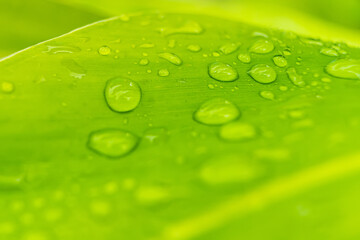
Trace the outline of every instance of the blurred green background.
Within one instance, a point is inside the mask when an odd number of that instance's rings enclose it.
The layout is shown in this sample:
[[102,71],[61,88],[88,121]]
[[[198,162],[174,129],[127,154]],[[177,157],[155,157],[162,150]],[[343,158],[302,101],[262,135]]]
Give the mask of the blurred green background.
[[3,57],[32,45],[63,34],[74,29],[99,20],[126,13],[145,11],[151,11],[197,13],[222,17],[268,27],[290,30],[300,34],[328,40],[345,42],[353,46],[360,46],[360,1],[356,0],[274,0],[270,1],[264,0],[154,0],[150,1],[146,0],[128,1],[120,0],[25,0],[0,0],[0,22],[2,31],[0,37],[0,57]]

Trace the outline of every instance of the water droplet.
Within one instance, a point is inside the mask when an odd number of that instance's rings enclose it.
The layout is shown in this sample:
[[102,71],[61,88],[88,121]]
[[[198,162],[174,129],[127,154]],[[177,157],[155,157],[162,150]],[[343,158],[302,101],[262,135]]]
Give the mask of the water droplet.
[[13,83],[7,81],[3,81],[1,84],[1,89],[3,93],[12,93],[14,91],[15,87]]
[[142,44],[138,47],[141,48],[152,48],[156,45],[152,43],[145,43],[143,44]]
[[216,87],[212,84],[208,84],[208,88],[210,89],[214,89]]
[[161,28],[160,31],[163,35],[167,36],[175,34],[199,34],[203,32],[203,28],[200,25],[200,24],[194,21],[188,21],[184,23],[184,25],[178,28],[170,28],[172,27],[166,28]]
[[239,60],[243,63],[249,63],[251,62],[251,58],[249,54],[245,53],[240,53],[238,56],[238,60]]
[[289,50],[285,50],[282,52],[284,56],[290,56],[291,55],[291,51]]
[[143,139],[149,142],[150,143],[154,144],[158,144],[167,140],[168,136],[168,131],[164,128],[158,127],[160,128],[150,128],[146,130],[144,134]]
[[220,51],[224,54],[227,55],[232,53],[236,51],[237,49],[238,51],[239,45],[238,43],[229,43],[227,44],[226,44],[220,47]]
[[80,52],[81,50],[80,48],[73,46],[47,46],[47,51],[44,51],[49,54],[51,55],[54,54],[71,53],[69,54],[76,52]]
[[103,46],[98,49],[99,54],[103,56],[107,56],[111,54],[111,49],[107,46]]
[[256,41],[255,41],[251,47],[250,46],[249,51],[255,53],[264,54],[269,53],[274,50],[274,46],[272,42],[266,39],[260,39]]
[[320,53],[327,56],[331,56],[334,57],[339,55],[337,51],[333,49],[329,48],[322,48],[320,51]]
[[172,53],[162,53],[158,54],[158,56],[168,61],[173,64],[178,66],[182,64],[182,60],[176,55]]
[[254,157],[258,159],[268,160],[273,161],[279,162],[284,161],[289,159],[290,155],[290,154],[289,150],[281,148],[272,148],[268,149],[259,149],[254,151]]
[[201,49],[202,48],[198,45],[197,45],[191,44],[193,45],[188,45],[187,49],[190,51],[195,52],[199,52]]
[[138,143],[138,137],[131,133],[130,132],[118,129],[104,129],[93,132],[90,134],[88,144],[89,148],[99,154],[109,157],[115,158],[124,156],[128,154],[133,151],[136,147]]
[[264,64],[260,64],[253,66],[249,72],[248,73],[254,80],[260,83],[264,84],[271,83],[275,81],[277,76],[276,72],[273,68],[268,65]]
[[205,182],[212,185],[231,183],[242,182],[248,182],[255,179],[261,175],[263,171],[260,167],[251,162],[247,159],[243,157],[230,155],[231,156],[223,156],[212,159],[205,164],[200,171],[200,178]]
[[155,186],[147,187],[141,187],[136,191],[135,196],[137,200],[139,203],[147,205],[160,203],[168,200],[170,196],[169,194],[164,188]]
[[322,77],[324,78],[321,78],[321,81],[325,83],[330,83],[331,81],[331,79],[326,77]]
[[232,121],[236,119],[240,116],[240,112],[238,108],[231,102],[225,99],[221,98],[213,98],[203,103],[197,110],[194,114],[194,119],[199,122],[204,124],[211,125],[220,125]]
[[291,67],[286,70],[288,77],[293,84],[299,87],[303,87],[307,84],[306,83],[303,79],[302,76],[297,73],[295,68]]
[[144,58],[139,61],[139,65],[140,65],[144,66],[149,64],[149,60]]
[[95,200],[91,202],[90,207],[91,211],[94,215],[101,216],[105,216],[111,213],[112,208],[108,202],[103,200]]
[[257,135],[257,131],[254,126],[250,124],[237,121],[235,122],[231,122],[227,124],[222,126],[220,129],[219,134],[222,139],[229,141],[239,141],[252,139],[256,137]]
[[21,189],[24,182],[24,176],[22,175],[9,175],[11,176],[5,175],[0,175],[0,190],[12,190]]
[[281,86],[278,88],[282,91],[287,91],[288,89],[288,87],[286,86]]
[[216,62],[209,65],[209,75],[214,79],[220,81],[226,81],[224,82],[231,81],[236,81],[234,80],[238,79],[238,73],[235,68],[228,64],[220,62]]
[[63,59],[61,62],[61,64],[67,68],[70,72],[70,76],[75,77],[73,78],[81,79],[85,76],[87,72],[85,69],[72,59]]
[[304,117],[305,116],[305,112],[301,110],[290,110],[288,113],[289,117],[295,119],[300,119]]
[[130,20],[130,16],[126,15],[127,14],[123,14],[118,17],[121,21],[126,22],[128,22]]
[[158,71],[158,75],[162,77],[170,76],[168,75],[170,74],[169,71],[167,69],[161,69]]
[[360,60],[356,59],[341,59],[333,61],[326,66],[326,72],[332,76],[340,78],[349,79],[360,79]]
[[283,67],[287,66],[287,61],[283,56],[277,55],[279,56],[274,56],[273,59],[274,64],[279,67]]
[[168,43],[168,47],[170,48],[174,48],[176,45],[176,41],[174,39],[170,39]]
[[119,112],[127,112],[135,109],[138,105],[141,99],[141,91],[139,85],[135,82],[129,79],[123,78],[115,78],[108,80],[105,89],[105,98],[109,107],[114,111]]
[[302,42],[303,42],[310,45],[318,46],[322,46],[324,45],[323,42],[319,41],[321,40],[310,38],[300,38]]
[[274,100],[275,98],[275,96],[273,92],[269,91],[262,91],[258,94],[265,99],[270,100]]

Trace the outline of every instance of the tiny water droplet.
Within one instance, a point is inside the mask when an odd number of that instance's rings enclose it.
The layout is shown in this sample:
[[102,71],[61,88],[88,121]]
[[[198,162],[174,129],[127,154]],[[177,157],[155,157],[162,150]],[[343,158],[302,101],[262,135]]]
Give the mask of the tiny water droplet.
[[238,60],[239,60],[243,63],[249,63],[251,62],[251,58],[249,54],[247,53],[240,53],[238,56]]
[[201,47],[199,45],[191,44],[192,45],[188,45],[187,49],[190,51],[194,52],[198,52],[201,51]]
[[149,64],[149,60],[145,58],[144,58],[139,61],[139,65],[140,65],[144,66]]
[[3,93],[12,93],[15,89],[15,88],[14,84],[8,81],[3,81],[1,84],[1,89]]
[[158,71],[158,75],[162,77],[170,76],[168,75],[170,74],[169,71],[167,69],[161,69]]
[[334,57],[339,56],[338,52],[336,50],[329,48],[322,48],[320,51],[321,54],[328,56]]
[[300,119],[304,117],[305,116],[305,112],[302,110],[298,110],[299,109],[295,110],[290,110],[288,113],[289,117],[293,118],[294,119]]
[[253,66],[249,72],[248,73],[254,80],[260,83],[264,84],[271,83],[275,81],[277,76],[276,72],[273,68],[268,65],[264,64],[258,64],[254,66]]
[[176,55],[172,53],[162,53],[158,54],[158,56],[168,61],[173,64],[178,66],[182,64],[182,60]]
[[142,44],[138,47],[141,48],[152,48],[156,45],[152,43],[145,43],[143,44]]
[[203,124],[210,125],[219,125],[227,123],[236,119],[240,116],[240,112],[238,108],[231,102],[223,98],[214,98],[205,102],[198,108],[194,114],[194,119],[199,122]]
[[252,139],[256,137],[257,135],[257,131],[256,129],[253,125],[237,121],[235,122],[231,122],[227,124],[224,125],[220,128],[219,135],[222,139],[229,141],[239,141]]
[[130,79],[122,78],[114,78],[109,80],[108,79],[105,89],[105,98],[108,105],[113,111],[118,112],[127,112],[135,109],[138,105],[141,99],[141,90],[138,84]]
[[303,87],[307,84],[306,83],[303,79],[302,76],[297,73],[295,68],[291,67],[286,70],[288,77],[293,84],[299,87]]
[[255,179],[261,175],[263,171],[260,167],[251,162],[247,159],[240,156],[231,155],[227,156],[223,156],[212,159],[205,164],[201,169],[199,174],[201,179],[205,182],[212,185],[241,182],[248,182]]
[[282,91],[287,91],[288,89],[288,87],[286,86],[281,86],[278,88]]
[[144,134],[143,139],[149,142],[150,143],[154,144],[158,144],[167,140],[168,136],[168,131],[164,128],[158,127],[160,128],[150,128],[146,130]]
[[133,151],[136,147],[138,143],[138,137],[131,133],[127,131],[118,129],[102,129],[104,130],[99,130],[91,133],[89,137],[88,146],[89,148],[99,154],[109,157],[113,158],[122,157],[128,154]]
[[0,190],[8,190],[21,189],[21,188],[24,183],[24,175],[20,174],[21,175],[0,175]]
[[137,200],[140,204],[148,205],[157,204],[166,201],[168,201],[170,197],[169,193],[164,188],[156,186],[150,186],[146,187],[139,187],[135,193],[135,196]]
[[239,46],[239,44],[237,43],[229,43],[227,44],[226,44],[220,47],[220,51],[224,54],[227,55],[232,53],[238,50]]
[[287,61],[283,56],[277,55],[279,56],[274,56],[273,59],[274,64],[279,67],[283,67],[287,66]]
[[208,84],[208,88],[210,89],[214,89],[216,87],[212,84]]
[[327,65],[325,69],[328,74],[335,77],[347,79],[352,79],[357,80],[355,79],[360,79],[360,60],[356,59],[340,59],[332,62]]
[[255,41],[249,49],[249,51],[255,53],[264,54],[269,53],[274,50],[274,46],[272,42],[266,39],[260,39],[256,41]]
[[258,94],[265,99],[270,100],[274,100],[275,98],[275,96],[273,92],[269,91],[262,91]]
[[331,79],[326,77],[322,77],[324,78],[321,78],[321,81],[325,83],[330,83],[331,81]]
[[235,68],[228,64],[220,62],[216,62],[209,65],[209,67],[208,72],[210,76],[211,77],[216,80],[221,81],[226,81],[224,82],[231,81],[236,81],[234,80],[238,79],[238,73]]
[[107,56],[111,54],[111,49],[107,46],[103,46],[98,49],[99,54],[103,56]]
[[121,21],[126,22],[128,22],[130,20],[130,16],[127,15],[127,14],[123,14],[118,17]]

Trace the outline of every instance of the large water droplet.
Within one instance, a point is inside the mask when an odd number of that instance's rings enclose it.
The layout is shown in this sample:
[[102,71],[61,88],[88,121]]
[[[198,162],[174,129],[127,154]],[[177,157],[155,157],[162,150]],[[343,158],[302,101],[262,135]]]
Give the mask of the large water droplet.
[[228,155],[230,156],[223,156],[212,159],[205,164],[202,168],[200,172],[200,178],[207,183],[212,185],[221,184],[241,182],[247,182],[252,180],[258,177],[262,174],[263,170],[258,166],[251,162],[247,159],[239,156]]
[[287,61],[283,56],[277,55],[279,56],[274,56],[273,59],[274,64],[279,67],[283,67],[287,66]]
[[349,79],[360,79],[360,60],[356,59],[341,59],[332,62],[327,65],[325,69],[326,69],[326,72],[332,76],[340,78]]
[[274,48],[274,46],[272,42],[266,39],[260,39],[256,41],[255,41],[249,49],[250,52],[262,54],[270,53]]
[[254,126],[250,124],[236,121],[237,122],[231,122],[225,125],[224,125],[220,128],[219,135],[222,139],[229,141],[236,141],[247,140],[255,138],[257,134],[257,132]]
[[264,64],[260,64],[253,66],[249,72],[248,73],[254,80],[260,83],[264,84],[271,83],[275,81],[277,76],[276,72],[273,68],[268,65]]
[[197,110],[194,114],[194,119],[199,122],[204,124],[211,125],[220,125],[232,121],[236,119],[240,116],[240,112],[238,108],[231,102],[223,98],[213,98],[203,103]]
[[105,97],[109,107],[114,111],[119,112],[127,112],[135,109],[138,105],[141,99],[141,91],[139,85],[135,82],[129,79],[123,78],[116,78],[108,80],[105,89]]
[[238,73],[231,65],[224,63],[220,62],[216,62],[209,65],[209,70],[208,70],[210,77],[211,77],[216,80],[221,81],[236,81],[234,80],[238,79]]
[[162,53],[158,54],[158,56],[168,61],[173,64],[178,66],[182,64],[182,60],[176,55],[172,53]]
[[239,48],[239,44],[237,43],[230,43],[226,44],[220,47],[220,51],[224,54],[226,54],[224,55],[230,54],[234,52]]
[[307,84],[306,83],[303,79],[302,76],[297,73],[295,68],[291,67],[292,68],[288,68],[286,72],[287,72],[288,77],[293,84],[299,87],[303,87]]
[[138,137],[131,133],[127,131],[116,129],[102,129],[104,130],[99,130],[91,133],[89,137],[88,145],[90,149],[91,149],[97,153],[109,157],[120,157],[124,156],[128,154],[135,149],[138,143]]

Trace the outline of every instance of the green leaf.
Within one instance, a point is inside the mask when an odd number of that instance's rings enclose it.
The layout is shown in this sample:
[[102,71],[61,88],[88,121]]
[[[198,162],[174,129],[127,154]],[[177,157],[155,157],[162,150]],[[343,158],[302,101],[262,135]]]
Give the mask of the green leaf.
[[190,239],[359,239],[360,233],[357,222],[360,211],[358,203],[360,178],[359,137],[360,133],[359,76],[360,50],[343,45],[309,39],[289,33],[263,29],[244,24],[201,15],[161,14],[132,15],[123,16],[94,24],[30,48],[0,62],[1,87],[0,100],[0,211],[0,237],[6,239],[151,239],[155,240]]
[[101,19],[106,17],[102,15],[92,12],[78,9],[72,6],[68,6],[58,3],[39,0],[29,0],[25,1],[19,0],[14,0],[10,1],[4,0],[0,0],[0,25],[1,31],[0,36],[0,57],[3,57],[27,47],[60,35],[74,29]]

